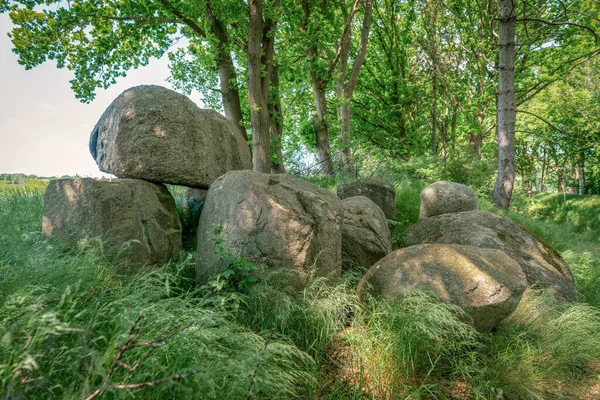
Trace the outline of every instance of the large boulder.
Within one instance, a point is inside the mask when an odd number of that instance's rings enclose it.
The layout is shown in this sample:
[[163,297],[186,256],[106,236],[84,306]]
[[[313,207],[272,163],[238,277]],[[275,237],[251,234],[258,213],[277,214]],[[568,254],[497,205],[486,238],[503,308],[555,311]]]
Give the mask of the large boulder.
[[381,208],[387,219],[396,219],[395,190],[393,183],[386,179],[382,178],[361,178],[363,179],[350,180],[340,183],[337,187],[337,196],[341,199],[357,196],[364,196],[370,199]]
[[567,300],[575,300],[577,296],[574,286],[573,277],[566,263],[556,251],[531,232],[506,217],[485,211],[476,210],[451,214],[445,214],[421,220],[407,229],[403,239],[405,246],[430,243],[435,244],[454,244],[501,250],[513,259],[518,262],[526,276],[529,284],[538,288],[554,288],[559,296]]
[[54,179],[49,183],[44,196],[42,234],[45,238],[52,238],[60,242],[73,243],[85,238],[101,237],[107,246],[119,255],[120,259],[136,265],[159,263],[168,258],[178,257],[181,247],[181,227],[174,200],[165,186],[144,181],[126,179],[100,180],[89,178]]
[[428,186],[420,192],[420,219],[448,213],[454,213],[466,211],[477,210],[478,204],[478,199],[476,193],[468,186],[463,184],[447,181],[439,181]]
[[362,298],[367,290],[376,297],[392,302],[399,300],[407,289],[428,289],[434,291],[441,300],[460,306],[472,319],[473,324],[479,331],[488,331],[513,312],[518,305],[527,286],[527,281],[518,263],[499,250],[456,245],[430,245],[426,244],[403,248],[395,251],[376,263],[359,282],[357,292]]
[[[227,257],[240,257],[264,267],[262,273],[269,276],[273,282],[282,287],[304,288],[308,275],[313,268],[316,275],[333,279],[340,276],[343,209],[340,200],[330,192],[304,181],[285,175],[271,175],[248,171],[230,171],[211,184],[200,220],[198,233],[196,275],[198,283],[203,284],[212,276],[222,271],[226,267]],[[214,238],[214,230],[221,231],[220,237]]]
[[351,269],[355,267],[369,267],[392,251],[392,239],[385,215],[381,209],[372,201],[366,197],[362,196],[355,196],[342,200],[343,210],[342,248],[343,264],[343,269]]
[[249,146],[233,123],[214,110],[201,109],[185,96],[160,86],[149,85],[133,87],[125,91],[114,100],[103,114],[92,131],[89,145],[91,154],[101,170],[122,178],[137,178],[159,183],[166,183],[207,189],[215,179],[230,170],[248,169],[252,167]]

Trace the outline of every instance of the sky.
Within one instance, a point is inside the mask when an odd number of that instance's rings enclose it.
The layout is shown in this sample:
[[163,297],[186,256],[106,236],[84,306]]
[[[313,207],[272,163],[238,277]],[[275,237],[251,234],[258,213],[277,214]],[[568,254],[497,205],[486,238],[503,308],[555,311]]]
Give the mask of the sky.
[[[169,75],[168,60],[164,57],[158,60],[152,60],[148,66],[130,72],[127,77],[121,79],[107,90],[97,89],[95,100],[86,105],[76,99],[69,82],[74,75],[66,69],[57,69],[55,62],[49,61],[31,70],[27,70],[17,62],[18,56],[10,51],[13,47],[7,34],[13,27],[7,14],[0,14],[0,173],[21,173],[48,176],[76,175],[97,177],[106,175],[99,170],[88,149],[88,143],[90,132],[108,105],[121,93],[130,87],[145,84],[154,84],[172,88],[166,80]],[[199,93],[193,93],[191,99],[201,105]]]

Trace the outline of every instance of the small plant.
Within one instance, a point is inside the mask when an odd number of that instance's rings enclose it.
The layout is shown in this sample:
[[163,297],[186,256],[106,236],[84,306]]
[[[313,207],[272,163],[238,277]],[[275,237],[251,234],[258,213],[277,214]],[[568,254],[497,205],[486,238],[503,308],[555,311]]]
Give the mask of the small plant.
[[215,243],[215,249],[220,258],[226,264],[221,272],[205,285],[209,287],[215,292],[231,292],[241,294],[247,294],[258,279],[255,273],[259,268],[255,263],[246,260],[242,257],[237,257],[226,251],[225,246],[226,239],[222,226],[216,224],[213,228],[213,236],[209,239]]

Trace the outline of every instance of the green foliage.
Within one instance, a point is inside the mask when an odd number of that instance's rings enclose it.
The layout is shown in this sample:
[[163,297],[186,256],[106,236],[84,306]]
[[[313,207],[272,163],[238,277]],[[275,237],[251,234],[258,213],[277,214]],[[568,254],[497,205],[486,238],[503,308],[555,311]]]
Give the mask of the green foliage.
[[227,238],[223,231],[222,226],[213,226],[213,236],[209,239],[215,243],[215,250],[220,258],[225,264],[221,272],[208,282],[205,286],[215,292],[228,292],[245,295],[258,280],[255,273],[258,269],[258,265],[243,258],[234,256],[226,251],[224,244]]
[[[240,398],[245,396],[250,380],[254,379],[254,395],[272,398],[288,398],[306,377],[301,368],[311,359],[293,346],[277,340],[266,343],[266,339],[240,326],[225,311],[205,309],[195,292],[183,289],[189,285],[189,259],[178,265],[148,273],[130,280],[123,279],[120,289],[110,285],[99,285],[92,289],[81,281],[60,292],[48,285],[26,287],[8,297],[2,308],[3,329],[1,335],[3,341],[1,371],[3,388],[26,398],[68,397],[88,394],[101,385],[131,329],[135,327],[136,339],[141,343],[176,333],[167,340],[161,340],[155,348],[133,348],[122,361],[132,366],[141,362],[134,372],[119,366],[109,381],[111,385],[150,382],[178,373],[188,375],[180,383],[173,381],[142,390],[144,398],[193,397],[193,393],[204,393],[205,398]],[[144,317],[144,324],[134,325],[141,312]],[[252,379],[259,360],[261,367]],[[119,399],[126,393],[114,393]]]
[[[571,223],[554,223],[554,215],[563,215],[553,196],[516,199],[521,211],[531,209],[531,215],[512,213],[507,214],[557,248],[570,265],[584,304],[567,304],[556,301],[549,293],[530,293],[515,315],[493,332],[481,335],[466,323],[465,313],[424,292],[410,292],[394,306],[372,299],[359,300],[354,291],[362,272],[349,273],[336,283],[312,277],[303,292],[283,291],[270,281],[247,281],[256,274],[255,265],[225,253],[218,227],[215,242],[228,267],[205,287],[194,286],[194,254],[183,252],[179,260],[130,276],[118,275],[118,268],[105,253],[99,240],[82,241],[74,248],[60,248],[40,241],[42,192],[18,190],[0,194],[0,342],[0,388],[10,396],[25,398],[82,398],[103,387],[102,398],[198,398],[245,398],[251,385],[254,398],[321,398],[326,399],[399,398],[548,399],[581,397],[595,375],[592,366],[600,360],[600,273],[598,235],[588,229],[580,229],[573,209],[586,219],[595,197],[568,198],[572,211],[564,215]],[[398,235],[419,217],[419,192],[425,184],[401,172],[388,172],[397,189]],[[332,191],[342,178],[309,178]],[[119,390],[118,386],[167,380],[152,386]],[[484,194],[480,194],[480,205],[489,207]],[[119,359],[131,369],[115,363]],[[184,195],[175,188],[176,197]]]
[[268,282],[263,282],[252,288],[247,297],[244,306],[238,315],[238,320],[256,331],[262,331],[274,328],[276,332],[289,338],[300,348],[317,358],[323,356],[333,337],[341,331],[351,320],[361,314],[361,308],[354,292],[354,288],[360,276],[351,273],[333,286],[322,278],[311,278],[307,286],[300,294],[283,292]]
[[537,195],[528,200],[527,207],[521,211],[535,218],[560,224],[568,227],[573,231],[585,235],[587,232],[591,238],[595,236],[600,236],[600,202],[600,196],[566,195],[566,204],[563,195],[557,194],[544,194]]
[[557,224],[550,221],[547,222],[532,218],[526,215],[512,212],[506,215],[530,230],[543,239],[558,251],[568,264],[575,278],[575,284],[582,297],[583,301],[596,307],[600,307],[600,266],[600,234],[588,232],[583,235],[578,232],[568,224]]
[[472,366],[474,351],[481,347],[480,336],[474,328],[463,321],[468,319],[458,307],[443,303],[428,293],[415,291],[409,292],[397,303],[391,306],[380,304],[371,316],[368,327],[368,339],[376,345],[370,349],[369,357],[373,357],[372,352],[378,353],[378,365],[375,369],[385,374],[389,374],[389,388],[378,388],[393,398],[397,398],[408,390],[425,391],[422,393],[434,394],[435,384],[429,380],[436,376],[452,376],[459,379],[455,374],[474,373],[465,367]]

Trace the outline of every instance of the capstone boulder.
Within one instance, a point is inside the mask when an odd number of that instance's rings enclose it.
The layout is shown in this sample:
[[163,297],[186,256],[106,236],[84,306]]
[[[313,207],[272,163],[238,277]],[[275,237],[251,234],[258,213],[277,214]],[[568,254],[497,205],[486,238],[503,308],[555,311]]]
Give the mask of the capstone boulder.
[[90,151],[101,170],[122,178],[144,179],[152,182],[165,183],[201,188],[208,188],[215,179],[229,170],[251,169],[252,165],[249,146],[233,123],[214,110],[200,109],[187,97],[164,87],[150,85],[133,87],[125,91],[114,100],[102,115],[91,133],[89,145]]

